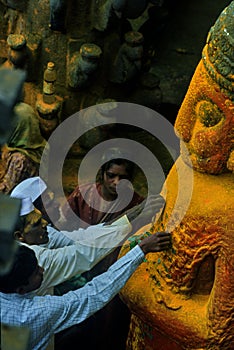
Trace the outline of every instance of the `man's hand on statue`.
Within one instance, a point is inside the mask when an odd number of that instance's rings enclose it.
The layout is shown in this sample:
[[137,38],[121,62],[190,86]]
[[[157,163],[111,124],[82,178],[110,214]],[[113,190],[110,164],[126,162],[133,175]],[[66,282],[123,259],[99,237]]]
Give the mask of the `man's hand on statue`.
[[145,254],[150,253],[163,251],[168,249],[171,248],[171,234],[167,232],[156,232],[156,233],[149,236],[143,239],[139,244],[139,245],[144,253]]

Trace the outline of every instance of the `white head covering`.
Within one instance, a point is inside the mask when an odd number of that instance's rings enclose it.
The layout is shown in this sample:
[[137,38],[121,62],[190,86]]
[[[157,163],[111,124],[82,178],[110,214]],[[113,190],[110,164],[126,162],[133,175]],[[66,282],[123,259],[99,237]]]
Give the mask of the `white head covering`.
[[21,204],[21,208],[20,215],[25,215],[29,213],[34,210],[33,202],[44,192],[47,187],[47,186],[43,180],[39,177],[33,177],[25,180],[18,184],[13,190],[10,195],[10,197],[14,198],[18,198],[22,200]]
[[13,195],[11,193],[10,197],[15,198],[21,199],[21,201],[20,216],[22,216],[28,214],[33,211],[35,207],[34,206],[30,197],[25,197],[21,194],[20,193]]
[[[26,197],[31,197],[32,202],[33,202],[44,192],[47,187],[47,186],[43,180],[39,177],[33,177],[25,180],[20,183],[15,187],[11,193],[11,197],[19,198]],[[23,197],[18,197],[18,195],[20,195]]]
[[[20,198],[21,199],[21,203],[20,216],[26,215],[33,211],[35,208],[30,197],[26,197],[24,198]],[[15,196],[14,198],[16,198]],[[20,197],[16,197],[18,198]]]

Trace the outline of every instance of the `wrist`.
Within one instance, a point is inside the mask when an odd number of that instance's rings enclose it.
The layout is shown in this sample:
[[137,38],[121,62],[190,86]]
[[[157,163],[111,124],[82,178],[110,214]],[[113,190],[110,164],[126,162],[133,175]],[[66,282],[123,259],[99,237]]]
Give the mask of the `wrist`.
[[144,243],[141,242],[138,244],[145,256],[148,252],[147,248]]

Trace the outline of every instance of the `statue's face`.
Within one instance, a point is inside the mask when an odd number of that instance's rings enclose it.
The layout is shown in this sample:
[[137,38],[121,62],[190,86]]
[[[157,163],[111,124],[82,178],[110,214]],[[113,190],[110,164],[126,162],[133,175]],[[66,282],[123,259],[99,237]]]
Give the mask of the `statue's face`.
[[[220,87],[209,77],[201,62],[195,73],[183,103],[178,114],[175,126],[180,138],[184,141],[183,145],[187,147],[192,164],[195,170],[212,174],[217,174],[227,171],[227,164],[232,151],[234,135],[234,102],[232,101],[220,91]],[[182,157],[187,164],[186,155],[182,148]]]

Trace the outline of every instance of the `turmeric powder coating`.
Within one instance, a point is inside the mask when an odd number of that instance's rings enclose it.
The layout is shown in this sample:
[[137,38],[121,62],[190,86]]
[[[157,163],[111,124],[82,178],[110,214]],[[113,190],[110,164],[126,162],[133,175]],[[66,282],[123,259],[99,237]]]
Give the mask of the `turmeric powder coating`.
[[[121,296],[132,312],[132,316],[126,350],[199,350],[234,350],[234,180],[233,175],[234,163],[233,138],[234,119],[234,1],[223,11],[208,35],[207,43],[203,50],[203,57],[198,65],[178,114],[174,128],[181,140],[181,154],[168,175],[162,193],[166,195],[166,205],[161,215],[154,223],[142,228],[136,235],[146,231],[153,233],[166,230],[172,233],[172,247],[169,251],[148,255],[145,262],[139,267],[121,292]],[[124,255],[130,245],[127,241],[121,252]],[[178,194],[181,190],[183,194],[178,203]]]

